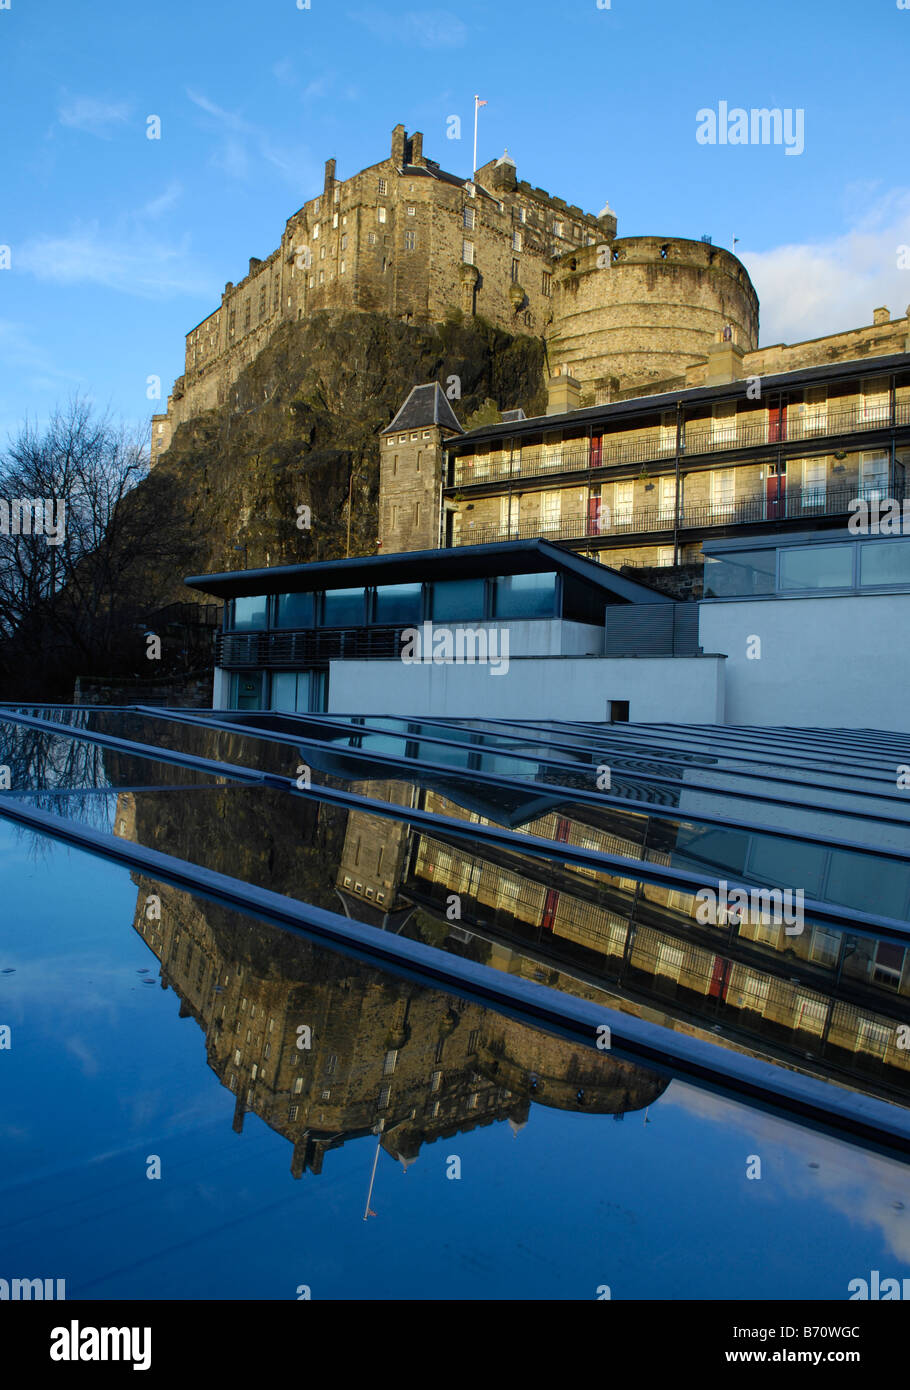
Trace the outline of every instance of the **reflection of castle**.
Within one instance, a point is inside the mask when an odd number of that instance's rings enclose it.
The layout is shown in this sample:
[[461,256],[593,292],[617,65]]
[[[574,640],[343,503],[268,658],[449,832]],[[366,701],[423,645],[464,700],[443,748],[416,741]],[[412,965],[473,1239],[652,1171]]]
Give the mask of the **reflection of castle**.
[[406,1165],[417,1157],[423,1144],[505,1118],[518,1130],[527,1121],[531,1097],[548,1106],[619,1114],[648,1106],[664,1091],[666,1081],[631,1065],[550,1037],[477,1006],[394,978],[264,924],[254,922],[150,879],[137,878],[139,892],[134,926],[161,962],[161,984],[172,986],[181,999],[181,1015],[194,1017],[205,1032],[209,1065],[236,1096],[235,1129],[239,1132],[248,1109],[294,1143],[292,1173],[320,1172],[324,1151],[382,1128],[382,1147]]
[[[677,840],[674,814],[656,806],[652,815],[613,806],[553,804],[536,787],[525,806],[485,805],[476,784],[469,796],[456,773],[446,792],[403,779],[344,781],[347,788],[402,808],[403,820],[339,808],[279,793],[254,792],[248,827],[240,789],[230,791],[231,819],[219,819],[219,837],[200,834],[202,807],[184,801],[177,812],[169,793],[144,792],[142,823],[137,834],[130,795],[120,796],[119,833],[346,914],[371,925],[448,947],[486,963],[614,1006],[628,1000],[671,1027],[726,1033],[729,1044],[776,1055],[785,1061],[897,1099],[905,1094],[910,1052],[898,1048],[898,1025],[910,1022],[910,968],[903,946],[809,924],[800,936],[788,936],[780,926],[744,922],[717,927],[697,924],[691,894],[491,847],[413,831],[406,819],[409,806],[480,825],[490,817],[551,841],[663,863],[689,862]],[[319,1124],[352,1128],[333,1113],[333,1087],[320,1086],[317,1099],[326,1101]],[[288,761],[282,744],[261,744],[256,754],[264,766]],[[465,1115],[480,1106],[466,1081],[454,1101]],[[457,1063],[466,1076],[483,1071],[467,1053]],[[218,736],[204,730],[197,752],[216,752],[205,741]],[[446,1118],[448,1110],[441,1105],[428,1119]],[[457,894],[459,917],[447,911]]]

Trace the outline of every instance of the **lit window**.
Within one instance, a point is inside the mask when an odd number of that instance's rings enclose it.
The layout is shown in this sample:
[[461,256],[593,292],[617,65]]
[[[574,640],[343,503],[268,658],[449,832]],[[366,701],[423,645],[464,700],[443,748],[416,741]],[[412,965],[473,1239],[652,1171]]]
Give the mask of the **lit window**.
[[333,228],[338,228],[338,213],[336,212],[333,216]]
[[416,215],[416,206],[407,206],[407,215],[412,217]]
[[320,224],[316,223],[313,228],[312,237],[314,240],[319,238],[320,230]]
[[385,205],[380,205],[377,210],[379,223],[384,224],[386,221],[386,213],[387,211]]

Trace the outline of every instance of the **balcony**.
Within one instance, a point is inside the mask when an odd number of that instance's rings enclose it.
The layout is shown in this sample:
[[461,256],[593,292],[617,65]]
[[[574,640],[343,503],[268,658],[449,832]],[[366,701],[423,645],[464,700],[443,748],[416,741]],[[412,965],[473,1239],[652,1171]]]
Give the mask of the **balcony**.
[[[850,510],[850,504],[854,499],[874,500],[884,497],[885,489],[880,486],[863,485],[844,488],[793,488],[781,500],[779,512],[773,498],[760,494],[726,503],[705,503],[681,507],[679,530],[746,525],[771,521],[846,516]],[[552,522],[522,521],[512,526],[490,523],[462,531],[452,544],[460,546],[538,537],[553,541],[589,538],[607,535],[654,535],[658,539],[674,532],[673,512],[654,506],[624,511],[604,509],[597,518],[577,513]],[[902,501],[902,488],[887,494]]]
[[[825,405],[791,407],[781,422],[765,411],[755,412],[755,423],[722,420],[691,423],[685,427],[679,455],[687,457],[780,444],[791,444],[891,428],[890,408],[860,404],[838,410]],[[648,435],[629,440],[604,436],[599,440],[584,441],[558,448],[535,447],[512,457],[480,456],[468,460],[455,458],[453,479],[455,487],[495,483],[506,480],[676,459],[675,431],[655,429]],[[910,426],[910,400],[896,404],[894,426]]]
[[319,629],[291,631],[218,632],[215,639],[215,666],[224,669],[299,669],[321,666],[335,659],[372,658],[399,658],[402,632],[411,625],[403,624],[394,627]]

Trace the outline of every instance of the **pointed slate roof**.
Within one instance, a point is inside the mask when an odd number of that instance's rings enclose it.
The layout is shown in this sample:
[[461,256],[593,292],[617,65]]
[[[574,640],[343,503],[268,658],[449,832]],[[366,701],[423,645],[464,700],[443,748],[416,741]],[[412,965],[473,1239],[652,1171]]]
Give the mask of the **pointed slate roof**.
[[379,433],[384,435],[401,431],[436,425],[463,435],[463,429],[438,383],[430,383],[414,387],[390,424]]

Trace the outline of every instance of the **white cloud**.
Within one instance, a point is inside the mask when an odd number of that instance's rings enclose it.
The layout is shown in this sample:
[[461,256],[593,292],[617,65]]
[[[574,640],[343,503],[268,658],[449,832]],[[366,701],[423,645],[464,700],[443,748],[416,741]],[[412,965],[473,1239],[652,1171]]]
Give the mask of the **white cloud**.
[[125,102],[107,102],[91,97],[72,97],[64,99],[58,110],[58,118],[61,125],[88,133],[104,139],[112,138],[113,129],[129,120],[130,108]]
[[[297,190],[317,179],[321,185],[322,173],[299,144],[288,150],[276,146],[270,134],[241,115],[221,107],[202,94],[188,89],[187,94],[190,100],[211,119],[211,126],[219,135],[219,141],[210,158],[211,165],[237,181],[247,181],[256,176],[257,170],[264,163],[276,168],[284,179]],[[295,80],[289,66],[283,69],[285,82],[291,83]]]
[[388,10],[371,7],[353,13],[352,17],[378,37],[397,44],[413,44],[426,49],[447,49],[463,46],[467,39],[468,31],[463,21],[453,12],[441,9],[425,10],[410,10],[391,19]]
[[838,236],[812,242],[787,244],[764,252],[740,252],[761,300],[761,345],[800,341],[872,323],[873,308],[889,306],[893,318],[903,317],[910,299],[910,269],[899,269],[898,249],[910,245],[910,189],[895,189],[870,203],[860,215],[854,215],[848,230]]
[[178,294],[211,295],[216,291],[211,273],[195,264],[190,253],[188,237],[174,243],[148,235],[134,219],[128,217],[108,232],[96,222],[78,224],[67,234],[36,236],[21,246],[18,253],[18,266],[41,281],[66,285],[93,284],[146,299],[163,298]]

